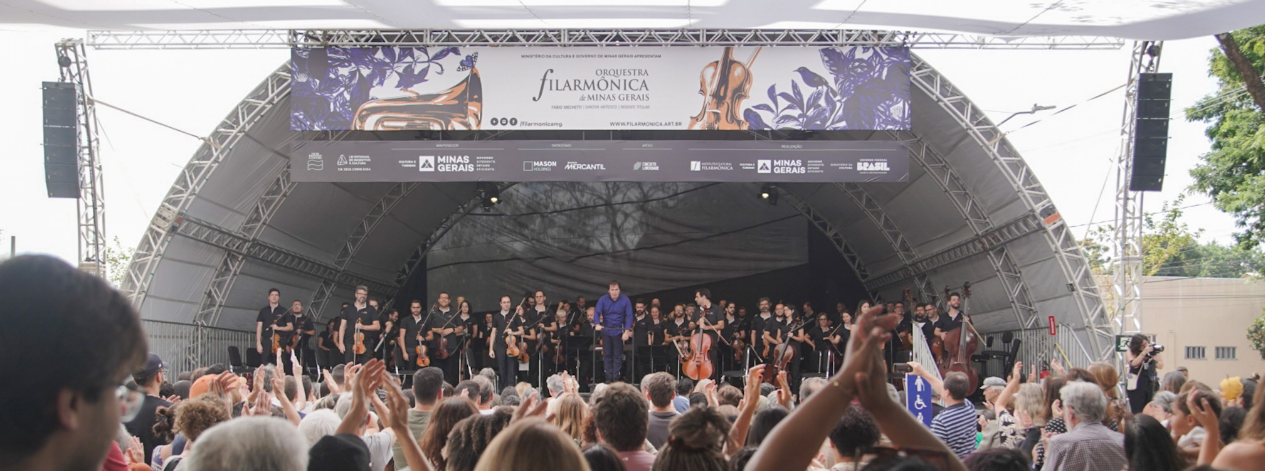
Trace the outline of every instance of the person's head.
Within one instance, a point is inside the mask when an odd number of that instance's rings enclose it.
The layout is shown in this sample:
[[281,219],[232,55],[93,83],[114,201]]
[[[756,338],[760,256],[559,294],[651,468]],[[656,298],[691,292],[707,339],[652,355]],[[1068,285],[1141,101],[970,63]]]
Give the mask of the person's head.
[[230,417],[230,412],[222,401],[213,395],[202,395],[181,405],[176,416],[176,431],[182,434],[191,442],[196,442],[202,433],[218,423],[228,421]]
[[304,314],[303,304],[301,300],[293,300],[291,304],[291,312],[294,316],[299,317],[303,316]]
[[562,471],[590,471],[590,468],[572,439],[556,427],[538,418],[529,418],[520,420],[506,428],[493,439],[475,467],[475,471],[534,471],[539,470]]
[[710,305],[710,301],[711,293],[709,289],[704,287],[699,289],[695,290],[694,294],[695,298],[695,302],[700,306],[705,306]]
[[144,368],[132,374],[132,377],[136,384],[142,388],[148,389],[157,387],[165,380],[166,366],[158,355],[154,353],[149,353]]
[[770,301],[768,297],[763,297],[758,299],[758,309],[762,314],[770,312]]
[[920,320],[925,318],[925,310],[922,304],[918,303],[914,303],[913,312],[914,318]]
[[326,325],[326,331],[332,333],[336,332],[338,327],[338,319],[331,319]]
[[1223,409],[1218,421],[1218,428],[1220,432],[1221,441],[1228,444],[1234,442],[1238,437],[1247,417],[1247,410],[1237,406],[1232,406]]
[[1014,396],[1015,402],[1015,412],[1017,413],[1021,411],[1027,414],[1034,424],[1043,424],[1049,419],[1044,415],[1044,392],[1041,385],[1033,383],[1023,383]]
[[811,377],[801,380],[798,399],[800,404],[807,401],[809,397],[816,392],[826,387],[828,383],[826,379],[821,377]]
[[615,451],[602,444],[596,444],[586,448],[583,452],[583,456],[592,471],[625,471],[626,469],[622,460]]
[[1237,405],[1246,410],[1251,409],[1254,404],[1255,393],[1257,388],[1258,383],[1254,380],[1250,378],[1244,378],[1242,381],[1242,392],[1236,402]]
[[1111,398],[1118,398],[1117,385],[1119,382],[1119,374],[1114,366],[1104,361],[1092,362],[1088,369],[1093,376],[1094,381],[1103,391],[1105,395]]
[[1253,399],[1253,406],[1249,409],[1243,426],[1240,430],[1239,439],[1259,441],[1265,440],[1265,387],[1257,387]]
[[727,471],[728,464],[722,452],[724,443],[730,429],[730,423],[714,407],[694,407],[669,423],[669,438],[658,454],[651,471],[689,470],[694,471]]
[[444,451],[447,456],[447,471],[473,471],[478,461],[490,443],[509,423],[513,415],[513,409],[509,407],[501,407],[494,410],[492,414],[470,416],[457,423],[449,435]]
[[446,459],[442,456],[449,434],[458,422],[468,417],[480,414],[473,401],[459,397],[442,400],[434,409],[419,441],[421,449],[426,458],[434,464],[436,469],[443,469],[446,465]]
[[952,401],[957,404],[965,399],[970,388],[969,378],[965,373],[957,372],[951,372],[944,377],[943,384],[944,388],[947,392],[949,397],[945,398],[948,401]]
[[1152,400],[1144,409],[1143,413],[1152,417],[1160,421],[1168,420],[1172,416],[1173,404],[1177,397],[1174,393],[1167,391],[1159,391],[1153,396]]
[[1064,414],[1064,419],[1069,430],[1079,423],[1100,423],[1105,415],[1107,406],[1107,399],[1102,390],[1097,384],[1083,381],[1070,381],[1059,390]]
[[1165,374],[1161,381],[1161,390],[1177,394],[1181,391],[1187,380],[1187,376],[1178,371],[1174,371]]
[[440,292],[437,296],[436,303],[441,310],[447,310],[451,303],[451,298],[448,292]]
[[458,307],[458,313],[466,315],[472,314],[470,302],[463,300]]
[[869,413],[860,407],[854,404],[845,411],[829,434],[829,440],[832,448],[842,457],[850,459],[867,453],[880,442],[881,434],[877,424]]
[[745,444],[748,446],[754,446],[758,447],[773,429],[779,423],[789,415],[789,411],[781,406],[772,404],[758,411],[751,420]]
[[748,446],[740,449],[731,455],[729,462],[729,471],[745,471],[747,465],[755,454],[758,448]]
[[1178,366],[1176,370],[1176,371],[1180,373],[1188,379],[1189,378],[1189,374],[1188,369],[1184,366]]
[[616,301],[619,297],[621,292],[621,288],[620,283],[616,280],[612,280],[608,285],[608,293],[611,299]]
[[1188,464],[1179,452],[1167,429],[1158,421],[1152,417],[1145,415],[1138,415],[1129,425],[1126,431],[1124,445],[1126,455],[1129,461],[1128,469],[1135,470],[1178,471],[1185,469]]
[[664,372],[656,372],[645,377],[642,382],[647,397],[655,408],[665,408],[671,406],[675,395],[676,380],[672,375]]
[[476,383],[479,387],[477,398],[479,405],[481,409],[488,409],[491,405],[495,391],[495,373],[489,368],[484,368],[479,374],[472,377],[470,381]]
[[734,386],[726,384],[726,385],[720,387],[717,392],[717,401],[719,406],[731,405],[735,407],[739,405],[743,395],[742,391]]
[[1220,399],[1216,394],[1198,388],[1194,388],[1178,395],[1174,404],[1172,416],[1169,421],[1169,427],[1174,437],[1182,437],[1199,425],[1191,412],[1187,400],[1193,394],[1196,406],[1202,407],[1201,401],[1207,401],[1212,412],[1219,417],[1222,411],[1222,405]]
[[960,308],[960,294],[956,292],[952,292],[949,296],[947,303],[947,305],[953,308]]
[[652,320],[657,321],[662,320],[661,308],[658,306],[651,306],[649,309],[649,314]]
[[646,310],[646,304],[644,300],[638,299],[634,305],[634,310],[638,315],[642,315]]
[[480,386],[472,380],[465,380],[457,384],[454,388],[456,397],[469,399],[477,405],[481,403],[480,396]]
[[442,396],[442,391],[444,383],[443,371],[436,367],[427,367],[416,371],[413,378],[412,389],[417,403],[422,406],[433,406]]
[[[134,414],[144,397],[140,389],[121,388],[128,376],[145,366],[147,346],[138,316],[130,302],[99,277],[77,270],[56,258],[45,256],[19,256],[0,263],[0,305],[4,305],[4,324],[0,331],[0,349],[7,360],[0,362],[0,373],[8,382],[0,391],[0,402],[7,412],[0,414],[0,463],[31,464],[38,461],[62,467],[80,469],[99,468],[121,421],[121,404]],[[18,358],[38,359],[37,367]],[[49,326],[56,326],[56,335],[48,335]]]
[[582,439],[584,424],[589,414],[587,403],[577,394],[571,393],[563,395],[555,400],[556,404],[553,423],[572,438],[578,440]]
[[683,377],[678,379],[676,383],[676,392],[677,396],[687,397],[694,388],[694,383],[692,379],[687,377]]
[[367,304],[368,298],[368,290],[366,286],[361,285],[355,287],[354,294],[355,299],[357,304]]
[[342,420],[337,413],[329,409],[320,409],[312,412],[303,417],[297,429],[307,442],[309,447],[314,445],[323,437],[335,434]]
[[280,294],[279,289],[275,288],[270,288],[268,292],[268,298],[270,305],[275,305],[279,303],[280,299]]
[[1135,356],[1140,355],[1149,343],[1149,339],[1144,335],[1139,333],[1131,336],[1128,349]]
[[1017,449],[1009,448],[995,447],[974,452],[966,459],[965,463],[967,471],[1027,471],[1031,461],[1025,453]]
[[601,439],[617,451],[634,451],[640,448],[647,435],[648,425],[648,407],[647,402],[637,389],[625,383],[618,382],[609,385],[592,409],[593,417]]
[[546,384],[550,397],[559,397],[563,392],[564,386],[562,377],[558,374],[550,375],[546,380]]
[[181,462],[181,469],[189,471],[234,471],[247,469],[261,471],[307,471],[309,461],[309,446],[292,424],[285,420],[271,417],[244,417],[224,422],[206,431],[197,442],[187,458]]

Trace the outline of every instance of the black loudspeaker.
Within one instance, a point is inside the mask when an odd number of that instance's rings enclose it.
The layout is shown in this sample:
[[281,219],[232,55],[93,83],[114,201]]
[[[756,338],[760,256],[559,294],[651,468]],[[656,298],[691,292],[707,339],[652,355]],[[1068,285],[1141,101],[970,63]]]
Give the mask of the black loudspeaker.
[[79,189],[77,147],[78,143],[76,89],[74,84],[59,82],[44,82],[42,87],[43,95],[43,137],[46,178],[46,186],[49,198],[77,198],[81,195]]
[[1131,179],[1130,184],[1130,191],[1162,191],[1166,160],[1172,79],[1172,73],[1144,73],[1139,75],[1137,92],[1135,136]]

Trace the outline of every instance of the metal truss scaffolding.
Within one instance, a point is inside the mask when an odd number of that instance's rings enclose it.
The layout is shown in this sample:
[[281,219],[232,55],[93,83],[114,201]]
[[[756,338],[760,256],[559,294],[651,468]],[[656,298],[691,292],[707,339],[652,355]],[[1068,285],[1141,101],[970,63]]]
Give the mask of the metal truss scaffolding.
[[57,43],[55,47],[60,67],[60,81],[74,84],[77,92],[76,114],[77,126],[77,161],[79,190],[80,194],[77,203],[78,259],[79,268],[106,278],[106,262],[107,238],[106,233],[103,174],[98,152],[97,122],[91,82],[84,43],[77,39],[67,39]]
[[[894,220],[888,216],[879,203],[872,198],[858,183],[835,183],[836,187],[848,196],[868,217],[877,227],[887,240],[904,265],[907,266],[919,256],[896,225]],[[913,275],[915,292],[919,299],[927,300],[935,295],[935,290],[931,285],[928,273],[924,271]],[[875,286],[867,284],[866,289],[870,291],[876,291]]]
[[[842,255],[857,276],[859,280],[869,279],[869,272],[861,259],[847,243],[846,239],[834,228],[830,221],[815,211],[809,204],[792,193],[783,191],[779,194],[808,220],[811,224],[825,235]],[[882,296],[878,292],[867,288],[870,298],[882,302]]]
[[1114,38],[1083,36],[1057,36],[1043,37],[870,30],[727,29],[635,30],[604,29],[490,30],[325,30],[238,29],[234,30],[88,31],[88,44],[99,49],[254,49],[299,47],[360,46],[560,46],[764,46],[905,46],[922,49],[1091,50],[1115,50],[1123,47],[1125,41]]
[[1116,332],[1142,332],[1142,327],[1140,315],[1141,287],[1143,273],[1141,243],[1143,219],[1143,192],[1129,191],[1133,163],[1135,126],[1137,114],[1136,103],[1139,74],[1156,72],[1159,66],[1162,42],[1139,41],[1134,43],[1126,91],[1125,104],[1121,127],[1122,140],[1116,167],[1117,174],[1115,200],[1115,251],[1116,259],[1113,284],[1113,319]]
[[[1001,132],[974,103],[925,61],[915,55],[911,72],[913,84],[934,99],[988,155],[994,165],[1006,178],[1020,200],[1028,210],[1042,220],[1040,232],[1054,254],[1085,328],[1077,329],[1078,347],[1085,349],[1086,358],[1104,359],[1114,355],[1114,330],[1105,315],[1097,284],[1089,269],[1089,265],[1066,223],[1059,215],[1052,201],[1035,175]],[[1021,281],[1022,277],[1015,266],[1007,267],[1003,260],[1010,254],[1000,250],[993,254],[1004,262],[999,264],[994,258],[994,267],[1015,273],[999,273],[1005,281]],[[1025,310],[1035,311],[1034,306],[1020,306]],[[1019,290],[1011,285],[1010,290]]]

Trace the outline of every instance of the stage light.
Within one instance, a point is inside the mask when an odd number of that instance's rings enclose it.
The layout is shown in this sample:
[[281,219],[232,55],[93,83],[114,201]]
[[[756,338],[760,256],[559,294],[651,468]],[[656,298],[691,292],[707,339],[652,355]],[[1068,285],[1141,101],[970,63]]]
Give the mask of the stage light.
[[498,204],[499,202],[499,197],[497,196],[491,196],[489,199],[490,202],[494,204]]
[[765,199],[768,203],[770,205],[776,206],[778,199],[778,191],[776,186],[772,184],[766,184],[762,186],[760,195],[762,199]]
[[499,189],[497,185],[493,183],[477,183],[476,190],[478,195],[481,199],[481,204],[484,212],[490,212],[493,206],[501,202],[499,195]]

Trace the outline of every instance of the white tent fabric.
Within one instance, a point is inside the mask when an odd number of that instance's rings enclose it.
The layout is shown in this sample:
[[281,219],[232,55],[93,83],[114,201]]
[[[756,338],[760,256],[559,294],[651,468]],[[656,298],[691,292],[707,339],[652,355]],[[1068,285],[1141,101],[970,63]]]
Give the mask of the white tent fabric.
[[877,2],[858,0],[314,0],[15,0],[0,3],[0,25],[115,30],[180,29],[500,29],[658,28],[882,29],[967,33],[1000,36],[1102,36],[1134,39],[1169,40],[1205,36],[1255,25],[1265,18],[1265,0],[1041,0],[1025,2],[1010,0],[901,0]]

